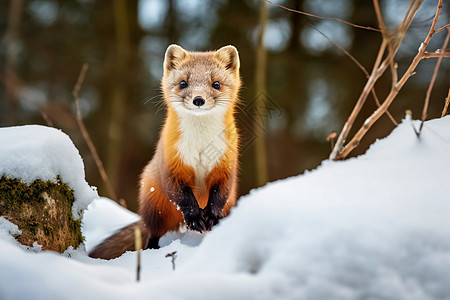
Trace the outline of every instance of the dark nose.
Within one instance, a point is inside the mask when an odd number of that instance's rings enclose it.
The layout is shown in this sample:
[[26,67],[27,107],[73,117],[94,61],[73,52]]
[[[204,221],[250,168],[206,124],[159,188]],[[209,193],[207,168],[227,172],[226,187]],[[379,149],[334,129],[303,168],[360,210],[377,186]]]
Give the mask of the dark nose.
[[204,105],[205,104],[205,100],[202,97],[198,96],[194,98],[193,103],[195,105],[199,107]]

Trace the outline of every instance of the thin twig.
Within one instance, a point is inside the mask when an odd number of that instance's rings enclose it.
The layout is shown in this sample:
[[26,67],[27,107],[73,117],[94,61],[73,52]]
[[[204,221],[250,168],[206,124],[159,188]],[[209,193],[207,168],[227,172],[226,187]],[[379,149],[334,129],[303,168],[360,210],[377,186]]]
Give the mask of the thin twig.
[[387,40],[387,44],[389,63],[391,72],[392,80],[392,84],[396,84],[398,80],[398,76],[397,69],[395,66],[394,59],[394,51],[393,46],[391,42],[391,37],[390,37],[386,27],[384,21],[379,4],[379,0],[373,0],[375,12],[380,26],[383,38],[383,40]]
[[333,149],[334,145],[334,141],[337,135],[337,132],[335,131],[331,131],[333,132],[330,132],[326,139],[327,142],[330,142],[331,147],[331,151]]
[[85,126],[83,121],[79,102],[78,95],[86,75],[86,73],[89,67],[88,64],[85,63],[82,68],[79,75],[77,82],[73,90],[72,94],[75,100],[76,107],[77,113],[76,119],[79,127],[84,139],[88,146],[96,163],[98,169],[104,183],[109,194],[112,199],[120,204],[117,198],[117,196],[109,180],[100,158],[95,147]]
[[423,58],[433,58],[446,57],[450,57],[450,53],[449,51],[445,51],[441,49],[436,50],[438,51],[432,52],[425,52],[423,56],[425,57]]
[[446,99],[445,98],[445,102],[443,110],[441,116],[441,118],[445,116],[447,114],[448,106],[449,108],[450,98],[450,88]]
[[41,108],[40,111],[42,118],[46,121],[47,125],[47,126],[52,127],[53,127],[53,123],[47,114],[44,110],[45,109]]
[[141,261],[142,240],[141,229],[140,231],[139,225],[135,227],[135,249],[137,253],[137,262],[136,277],[136,281],[140,281]]
[[447,24],[444,26],[438,29],[434,32],[435,34],[441,31],[442,31],[447,28],[450,27],[450,23],[448,24]]
[[[78,98],[79,92],[84,81],[86,74],[87,71],[89,67],[87,63],[83,64],[81,71],[80,71],[78,79],[74,88],[72,92],[73,97],[74,97],[78,108],[79,101]],[[77,110],[77,116],[81,117],[81,114],[80,110]]]
[[268,0],[265,0],[266,2],[284,9],[288,11],[297,13],[311,17],[322,19],[334,20],[354,27],[357,28],[374,31],[379,32],[381,31],[377,28],[373,28],[369,26],[365,26],[359,25],[340,19],[332,17],[326,17],[313,14],[293,9],[287,7],[273,2]]
[[369,74],[363,65],[352,55],[343,47],[341,45],[330,38],[319,29],[311,23],[309,22],[308,21],[308,25],[312,27],[314,29],[331,43],[337,48],[341,51],[346,55],[363,71],[367,78],[369,75]]
[[[443,58],[442,54],[438,59],[435,66],[434,71],[427,90],[422,113],[421,124],[417,135],[420,136],[421,130],[422,132],[423,125],[427,116],[427,112],[430,98],[431,96],[431,92],[433,88],[436,77]],[[449,29],[446,36],[442,49],[446,48],[448,44],[450,36],[450,29]]]
[[[428,34],[423,44],[425,45],[425,48],[428,44],[432,36],[436,33],[435,28],[436,25],[442,8],[442,0],[439,0],[439,1],[435,15],[433,19],[433,21]],[[425,49],[424,50],[423,52],[425,52]]]
[[171,257],[172,269],[175,270],[175,262],[177,255],[176,256],[177,252],[178,251],[174,251],[174,252],[169,253],[165,255],[166,259],[167,257]]

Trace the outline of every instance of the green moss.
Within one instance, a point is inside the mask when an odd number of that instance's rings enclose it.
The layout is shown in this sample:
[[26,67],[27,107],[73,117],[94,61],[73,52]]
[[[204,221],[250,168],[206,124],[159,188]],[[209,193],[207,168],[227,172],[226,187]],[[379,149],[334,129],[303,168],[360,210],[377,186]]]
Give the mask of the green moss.
[[27,225],[26,223],[27,228],[31,233],[35,235],[38,227],[39,226],[39,222],[35,221],[29,221]]
[[84,241],[84,237],[82,236],[81,229],[81,220],[74,220],[73,217],[70,221],[69,219],[69,227],[71,228],[72,232],[75,232],[76,234],[74,238],[75,238],[76,247],[74,245],[74,249]]
[[[45,236],[44,239],[49,239],[49,244],[58,244],[60,239],[68,239],[67,243],[56,246],[60,249],[51,249],[62,252],[70,245],[76,248],[84,241],[81,232],[81,220],[74,220],[72,213],[72,206],[75,200],[73,191],[67,184],[63,183],[58,175],[56,182],[39,180],[35,180],[30,186],[17,179],[11,179],[3,175],[0,179],[0,216],[5,216],[22,230],[22,237],[28,235],[27,238],[40,237]],[[53,202],[58,200],[58,206]]]
[[66,196],[69,196],[67,200],[71,201],[70,205],[74,202],[73,193],[70,198],[67,188],[64,188],[59,176],[56,183],[49,181],[35,180],[30,186],[17,179],[10,179],[3,175],[0,180],[0,201],[2,201],[5,209],[12,210],[20,208],[23,203],[27,203],[31,204],[36,203],[42,203],[44,200],[42,196],[42,192],[49,190],[49,187],[57,186],[60,191]]
[[47,236],[51,236],[49,235],[53,236],[54,230],[54,229],[51,225],[47,224],[44,224],[43,227],[44,232]]
[[27,203],[31,204],[36,203],[42,203],[44,200],[42,193],[51,189],[49,188],[55,189],[68,200],[67,204],[70,208],[75,200],[72,189],[68,185],[63,183],[60,177],[58,175],[56,183],[49,180],[45,181],[38,179],[34,181],[30,186],[17,179],[11,179],[3,175],[0,180],[0,199],[3,203],[2,204],[6,209],[11,210],[18,209],[23,203]]

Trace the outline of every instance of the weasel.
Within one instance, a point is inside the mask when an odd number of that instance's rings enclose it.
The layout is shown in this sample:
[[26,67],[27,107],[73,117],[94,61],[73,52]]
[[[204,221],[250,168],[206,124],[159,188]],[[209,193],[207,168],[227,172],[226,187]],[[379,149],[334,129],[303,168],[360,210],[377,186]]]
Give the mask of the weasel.
[[123,228],[96,247],[89,255],[98,258],[111,259],[119,256],[126,251],[134,250],[134,230],[136,226],[140,227],[145,248],[158,248],[159,239],[168,231],[178,230],[184,224],[188,229],[201,232],[210,230],[221,219],[229,214],[231,208],[236,205],[238,157],[238,136],[234,115],[241,83],[239,71],[240,63],[237,49],[233,46],[225,46],[216,51],[206,52],[189,52],[177,45],[170,45],[166,50],[164,62],[164,73],[161,83],[164,101],[167,108],[167,113],[154,156],[144,169],[140,179],[139,194],[139,207],[140,221]]

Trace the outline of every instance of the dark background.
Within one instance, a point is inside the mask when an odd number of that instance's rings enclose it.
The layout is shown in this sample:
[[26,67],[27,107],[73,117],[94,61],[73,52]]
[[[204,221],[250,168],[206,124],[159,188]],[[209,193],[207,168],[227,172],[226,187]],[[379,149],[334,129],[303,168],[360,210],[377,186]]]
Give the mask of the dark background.
[[[266,25],[265,45],[267,52],[266,83],[263,94],[255,88],[260,7],[262,2],[255,0],[166,0],[102,0],[39,0],[0,0],[0,126],[31,124],[51,125],[61,129],[71,137],[84,160],[87,180],[90,184],[98,187],[101,195],[108,196],[94,161],[77,125],[75,117],[75,103],[71,94],[83,63],[89,63],[89,69],[79,95],[84,121],[119,197],[126,199],[129,208],[135,210],[138,175],[153,153],[165,115],[159,88],[164,51],[170,43],[176,43],[189,50],[212,50],[228,44],[235,45],[239,49],[243,82],[238,118],[242,139],[240,178],[240,195],[261,184],[256,176],[262,167],[255,162],[255,141],[261,134],[254,127],[259,125],[265,137],[266,157],[269,181],[299,174],[320,164],[330,154],[330,144],[324,140],[332,130],[340,132],[366,81],[365,76],[353,62],[319,33],[318,29],[347,50],[370,72],[381,41],[381,33],[355,28],[336,21],[306,17],[268,4],[270,15]],[[287,0],[276,2],[289,7],[320,15],[339,18],[361,25],[378,27],[371,0]],[[414,118],[420,118],[425,94],[436,60],[430,59],[420,63],[416,74],[408,81],[389,110],[399,123],[407,110],[411,108]],[[408,66],[427,33],[433,17],[437,1],[426,0],[420,9],[396,58],[400,76]],[[450,85],[450,59],[444,59],[433,90],[428,115],[429,119],[439,117]],[[362,154],[375,139],[386,136],[395,126],[384,115],[369,132],[352,155]],[[400,0],[380,1],[387,24],[391,30],[400,22],[409,2]],[[254,117],[254,100],[262,96],[267,100],[267,110],[261,123]],[[376,85],[380,100],[389,93],[391,80],[388,71]],[[377,106],[370,96],[351,134],[355,131]],[[437,28],[449,23],[450,7],[444,0],[444,6]],[[434,37],[428,49],[433,51],[441,46],[446,35],[443,31]]]

